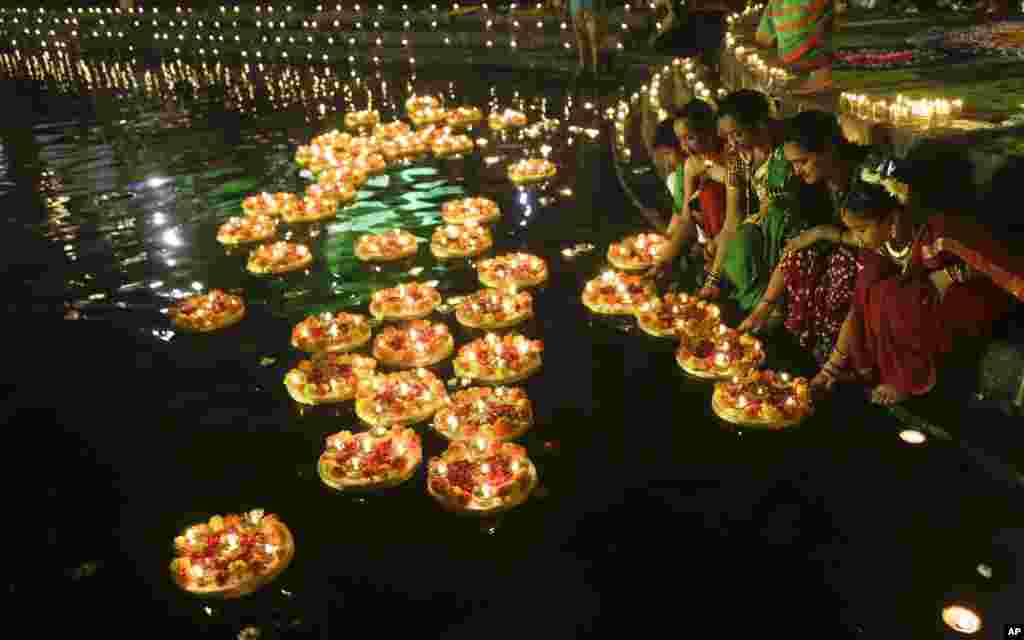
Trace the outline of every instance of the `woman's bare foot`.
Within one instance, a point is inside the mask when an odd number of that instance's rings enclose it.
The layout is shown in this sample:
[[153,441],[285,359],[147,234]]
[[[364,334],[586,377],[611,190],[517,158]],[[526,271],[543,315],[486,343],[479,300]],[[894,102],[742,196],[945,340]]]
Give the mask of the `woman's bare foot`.
[[882,384],[877,386],[871,391],[870,396],[871,402],[877,404],[884,406],[892,406],[905,401],[909,394],[900,391],[891,385],[886,384]]
[[823,367],[809,382],[810,391],[817,395],[821,395],[832,390],[837,380],[835,376]]
[[833,89],[832,77],[830,68],[826,68],[817,70],[811,73],[807,80],[794,86],[790,89],[790,93],[797,95],[810,95],[825,92]]

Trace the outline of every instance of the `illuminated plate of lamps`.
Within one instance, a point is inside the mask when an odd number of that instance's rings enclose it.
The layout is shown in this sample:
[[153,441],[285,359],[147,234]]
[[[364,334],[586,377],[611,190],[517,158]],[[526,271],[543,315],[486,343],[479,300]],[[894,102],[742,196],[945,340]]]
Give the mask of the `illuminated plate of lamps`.
[[[376,490],[392,488],[406,482],[416,473],[422,462],[422,447],[418,437],[414,432],[404,432],[400,429],[389,429],[385,427],[377,427],[386,431],[386,435],[380,436],[394,438],[404,436],[415,440],[415,446],[411,450],[407,450],[407,454],[411,454],[412,460],[400,474],[383,480],[375,481],[362,478],[345,482],[331,476],[328,465],[324,463],[324,453],[319,457],[317,463],[317,473],[323,483],[328,487],[339,492],[367,492]],[[371,432],[357,435],[357,437],[370,437]]]
[[[737,426],[775,430],[795,426],[813,414],[813,407],[809,400],[807,381],[802,378],[792,378],[785,374],[777,374],[772,371],[753,371],[741,380],[716,383],[712,398],[712,409],[717,416],[727,422]],[[737,393],[747,395],[746,386],[751,386],[764,388],[768,387],[786,394],[788,398],[787,402],[792,401],[796,415],[788,418],[772,402],[766,403],[773,408],[773,415],[768,416],[761,414],[754,416],[744,409],[729,405],[727,399],[727,385],[743,385]],[[766,395],[753,390],[753,396]]]
[[265,574],[250,578],[233,587],[210,587],[202,589],[195,587],[184,587],[179,581],[175,580],[176,584],[188,593],[202,597],[225,599],[234,599],[250,595],[275,579],[287,569],[294,557],[295,551],[295,544],[293,534],[283,522],[277,521],[273,524],[282,541],[278,547],[279,555],[276,564]]
[[169,309],[168,315],[173,325],[179,330],[194,333],[207,333],[228,328],[240,322],[246,316],[246,307],[243,299],[239,296],[231,294],[222,294],[228,301],[232,301],[236,308],[232,310],[213,315],[210,319],[202,322],[182,312],[191,304],[200,303],[210,299],[212,291],[205,294],[196,294],[180,300]]
[[[427,487],[428,493],[434,498],[441,507],[447,511],[458,514],[472,516],[490,516],[508,511],[524,503],[530,496],[538,484],[538,474],[532,461],[525,459],[528,466],[529,485],[525,490],[515,493],[510,500],[500,502],[489,508],[479,507],[476,500],[471,501],[470,506],[463,508],[454,505],[446,498],[435,492],[428,480]],[[491,504],[499,502],[492,498]]]
[[[680,342],[676,352],[676,362],[687,375],[704,380],[730,380],[737,376],[745,376],[764,362],[765,355],[761,341],[747,334],[740,334],[734,330],[701,335],[691,335],[684,332],[680,333]],[[715,362],[708,366],[705,358],[699,356],[694,352],[705,342],[710,342],[715,353],[719,351],[723,335],[728,336],[727,340],[735,340],[734,344],[743,350],[743,357],[737,362],[728,362],[726,367]]]

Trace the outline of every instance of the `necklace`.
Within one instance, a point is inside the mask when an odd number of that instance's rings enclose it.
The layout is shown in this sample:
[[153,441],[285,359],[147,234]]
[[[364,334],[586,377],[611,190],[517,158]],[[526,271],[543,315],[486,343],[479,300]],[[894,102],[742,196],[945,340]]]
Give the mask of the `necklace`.
[[887,255],[891,259],[901,268],[901,272],[905,275],[907,273],[912,262],[912,250],[913,246],[922,236],[927,227],[926,225],[921,225],[915,233],[913,239],[906,244],[902,249],[898,250],[894,249],[889,239],[883,244],[884,252],[880,251],[883,255]]
[[884,244],[886,251],[891,258],[899,262],[905,260],[909,253],[912,245],[909,243],[902,249],[897,251],[892,247],[891,240],[887,240]]

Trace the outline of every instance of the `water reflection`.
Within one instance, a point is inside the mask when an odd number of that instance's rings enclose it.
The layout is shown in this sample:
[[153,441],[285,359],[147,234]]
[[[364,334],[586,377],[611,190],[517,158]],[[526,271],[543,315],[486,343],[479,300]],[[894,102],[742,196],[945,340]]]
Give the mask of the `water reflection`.
[[[924,519],[900,518],[905,509],[905,446],[886,448],[892,432],[876,437],[877,416],[826,414],[791,437],[721,432],[709,415],[706,385],[680,381],[675,363],[635,336],[587,329],[577,294],[602,257],[614,221],[605,210],[625,206],[576,170],[601,149],[600,105],[562,90],[533,91],[534,76],[479,87],[479,78],[385,72],[371,80],[336,69],[167,64],[152,68],[120,62],[98,68],[71,64],[57,80],[45,64],[27,69],[22,57],[14,69],[73,94],[94,87],[124,92],[116,108],[82,121],[54,127],[60,138],[22,138],[25,154],[5,157],[5,166],[33,167],[39,180],[5,180],[2,192],[42,198],[44,215],[28,222],[68,257],[49,268],[69,300],[82,301],[83,314],[132,314],[155,343],[174,342],[176,358],[202,357],[210,379],[184,367],[178,384],[203,387],[186,412],[172,409],[181,398],[170,385],[160,411],[149,410],[153,438],[161,454],[144,478],[182,476],[172,488],[142,483],[125,508],[126,550],[164,607],[210,620],[228,618],[235,634],[249,612],[267,630],[310,615],[324,595],[306,586],[382,575],[408,591],[419,577],[407,571],[413,559],[449,581],[451,557],[471,556],[470,577],[496,574],[503,557],[526,559],[544,542],[576,527],[556,520],[584,492],[648,480],[653,466],[693,475],[675,492],[685,510],[708,511],[689,486],[706,473],[721,487],[742,487],[754,496],[788,469],[811,470],[807,502],[821,514],[842,513],[842,527],[879,546],[872,535],[884,503],[897,536],[905,530],[960,542],[953,525],[1010,516],[989,504],[947,521],[947,501]],[[553,283],[537,292],[537,321],[523,332],[548,339],[552,355],[528,391],[537,401],[537,427],[524,439],[543,479],[527,505],[501,519],[456,524],[434,511],[420,474],[394,494],[321,503],[313,467],[325,435],[357,423],[351,406],[311,408],[290,404],[280,381],[297,356],[286,344],[290,325],[310,313],[361,308],[371,291],[411,279],[437,281],[449,306],[477,287],[471,261],[442,264],[432,259],[426,246],[445,199],[481,194],[496,200],[506,216],[495,239],[502,251],[521,248],[547,258]],[[308,272],[266,279],[251,278],[244,269],[247,251],[225,250],[213,238],[220,223],[239,212],[243,197],[259,190],[300,192],[309,183],[292,162],[296,145],[338,124],[341,111],[373,104],[387,121],[400,115],[408,94],[441,94],[456,104],[512,106],[527,113],[534,124],[522,130],[472,133],[487,143],[463,159],[425,159],[396,166],[365,184],[357,202],[328,224],[286,226],[291,241],[308,243],[318,259]],[[176,593],[164,574],[166,544],[183,512],[193,521],[251,499],[253,492],[288,509],[300,540],[299,563],[283,576],[281,590],[268,590],[243,609],[202,608]],[[680,545],[727,555],[744,546],[760,552],[758,538],[704,532],[700,523],[681,533],[667,525],[678,513],[647,506],[616,516],[626,523],[587,528],[602,549],[607,539],[636,533],[635,547],[657,548],[650,562],[703,554],[664,554]],[[158,312],[141,316],[144,303],[157,310],[190,293],[216,287],[244,294],[254,315],[229,333],[212,338],[175,334]],[[404,227],[423,241],[419,255],[399,264],[367,266],[351,255],[355,236],[396,226]],[[560,167],[556,179],[528,188],[512,187],[504,173],[509,162],[546,154]],[[228,88],[221,105],[243,114],[236,143],[225,143],[204,92],[218,82]],[[942,457],[935,469],[912,468],[934,482],[968,482],[964,474],[949,473],[948,450],[930,444],[913,451]],[[215,391],[208,381],[235,377],[248,383],[242,393]],[[943,584],[949,578],[936,568],[914,585]],[[449,389],[470,385],[442,368]],[[707,502],[719,506],[735,500],[723,491]],[[744,474],[767,469],[766,475],[744,485]],[[439,449],[444,445],[428,433],[424,447]],[[225,473],[224,451],[240,462]],[[583,452],[597,451],[598,461],[581,462]],[[673,534],[652,544],[649,536],[671,530]],[[692,569],[681,564],[670,569],[682,576]],[[988,485],[973,477],[980,496]],[[808,550],[794,542],[794,558]],[[733,575],[751,579],[746,566]]]

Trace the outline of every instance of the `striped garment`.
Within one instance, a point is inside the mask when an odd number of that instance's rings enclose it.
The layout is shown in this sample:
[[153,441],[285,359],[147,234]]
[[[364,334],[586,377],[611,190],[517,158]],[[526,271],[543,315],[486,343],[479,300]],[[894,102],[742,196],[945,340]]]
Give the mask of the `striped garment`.
[[757,33],[776,38],[778,53],[783,64],[794,68],[808,71],[826,66],[831,63],[832,53],[831,25],[834,15],[834,0],[770,0],[762,16]]

